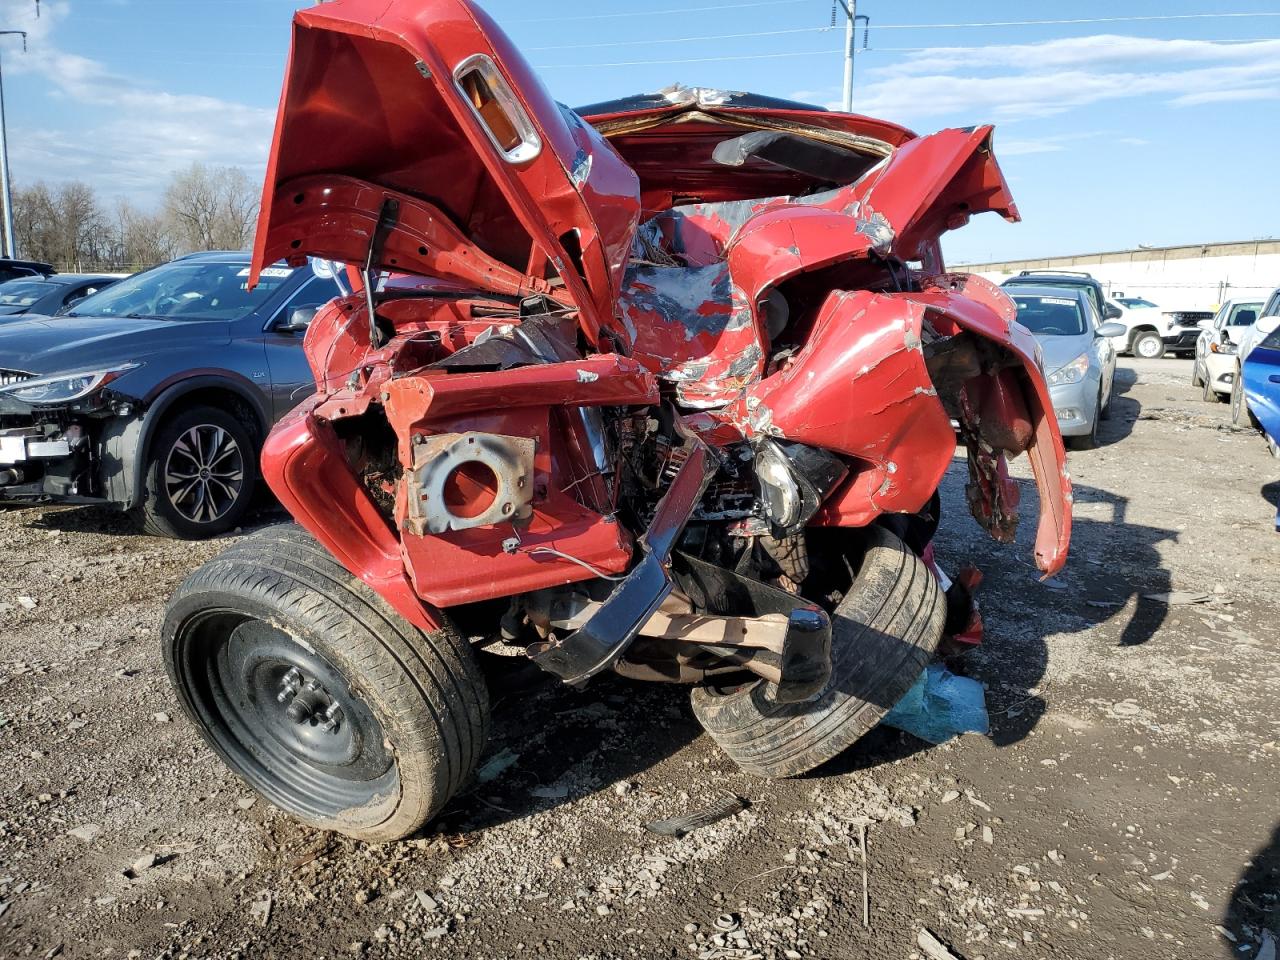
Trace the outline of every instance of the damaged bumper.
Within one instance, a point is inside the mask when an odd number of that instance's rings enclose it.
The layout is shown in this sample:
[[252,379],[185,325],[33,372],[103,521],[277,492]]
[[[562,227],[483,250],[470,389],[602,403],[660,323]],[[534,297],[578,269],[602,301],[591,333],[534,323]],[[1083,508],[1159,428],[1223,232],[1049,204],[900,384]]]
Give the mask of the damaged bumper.
[[530,655],[538,665],[569,683],[580,683],[611,667],[672,591],[673,586],[668,569],[671,553],[676,541],[715,472],[716,462],[709,448],[696,438],[690,438],[690,451],[671,486],[658,504],[656,514],[642,541],[645,556],[582,627],[561,640],[542,645]]

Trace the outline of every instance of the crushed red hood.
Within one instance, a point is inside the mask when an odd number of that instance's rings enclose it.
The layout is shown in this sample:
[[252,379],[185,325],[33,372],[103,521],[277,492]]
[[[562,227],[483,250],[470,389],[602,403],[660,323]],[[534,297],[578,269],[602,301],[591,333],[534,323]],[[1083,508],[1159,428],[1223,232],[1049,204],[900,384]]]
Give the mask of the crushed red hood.
[[596,131],[553,100],[499,28],[479,9],[463,0],[434,0],[410,5],[374,0],[338,0],[295,13],[290,58],[275,128],[254,249],[254,273],[280,258],[296,264],[309,255],[364,265],[380,220],[393,219],[376,268],[456,279],[481,290],[551,292],[578,308],[584,329],[592,340],[616,297],[639,210],[637,177]]

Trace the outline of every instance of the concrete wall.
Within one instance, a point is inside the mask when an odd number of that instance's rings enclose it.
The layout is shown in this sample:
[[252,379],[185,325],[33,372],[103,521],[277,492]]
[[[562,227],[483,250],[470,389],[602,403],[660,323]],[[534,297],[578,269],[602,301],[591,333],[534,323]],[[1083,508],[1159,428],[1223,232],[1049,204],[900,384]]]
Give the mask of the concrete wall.
[[1089,272],[1111,293],[1145,297],[1164,308],[1213,309],[1226,299],[1263,299],[1280,284],[1280,239],[1233,243],[1221,243],[1162,248],[1149,248],[982,264],[948,264],[956,269],[976,273],[997,282],[1022,270],[1068,270]]

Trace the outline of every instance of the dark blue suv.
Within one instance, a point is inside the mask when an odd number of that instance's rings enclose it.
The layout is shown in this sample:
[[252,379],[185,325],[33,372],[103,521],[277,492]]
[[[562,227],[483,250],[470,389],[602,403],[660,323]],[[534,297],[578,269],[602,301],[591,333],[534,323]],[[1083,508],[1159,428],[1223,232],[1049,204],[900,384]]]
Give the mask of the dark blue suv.
[[56,317],[30,317],[0,325],[0,500],[49,500],[74,503],[111,503],[134,514],[149,533],[188,539],[206,538],[236,526],[251,503],[256,487],[258,451],[271,425],[314,389],[301,343],[315,310],[342,292],[327,265],[267,268],[258,287],[248,290],[249,256],[243,252],[194,254],[135,275],[77,303],[71,311]]

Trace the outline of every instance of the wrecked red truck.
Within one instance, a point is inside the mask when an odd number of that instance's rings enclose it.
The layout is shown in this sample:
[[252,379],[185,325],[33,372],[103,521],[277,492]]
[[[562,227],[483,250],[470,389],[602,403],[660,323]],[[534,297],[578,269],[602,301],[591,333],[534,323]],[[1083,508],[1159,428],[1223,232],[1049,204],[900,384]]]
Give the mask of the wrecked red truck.
[[297,11],[253,257],[253,276],[275,261],[324,263],[350,291],[317,313],[304,342],[318,391],[272,430],[261,471],[297,524],[264,529],[193,572],[171,601],[162,632],[168,668],[185,710],[217,753],[260,794],[309,824],[379,841],[417,831],[467,782],[484,747],[488,704],[478,658],[487,652],[523,656],[570,685],[603,673],[690,686],[694,713],[716,743],[746,771],[768,778],[803,774],[852,745],[907,691],[943,642],[973,641],[981,626],[966,583],[951,583],[932,555],[942,476],[963,444],[971,513],[999,541],[1014,539],[1019,494],[1006,460],[1026,453],[1040,494],[1034,562],[1048,576],[1064,564],[1070,529],[1070,483],[1036,348],[1005,294],[980,278],[945,271],[938,237],[984,211],[1018,219],[986,126],[918,136],[893,123],[750,94],[682,87],[571,111],[553,100],[498,26],[469,0],[340,0]]

